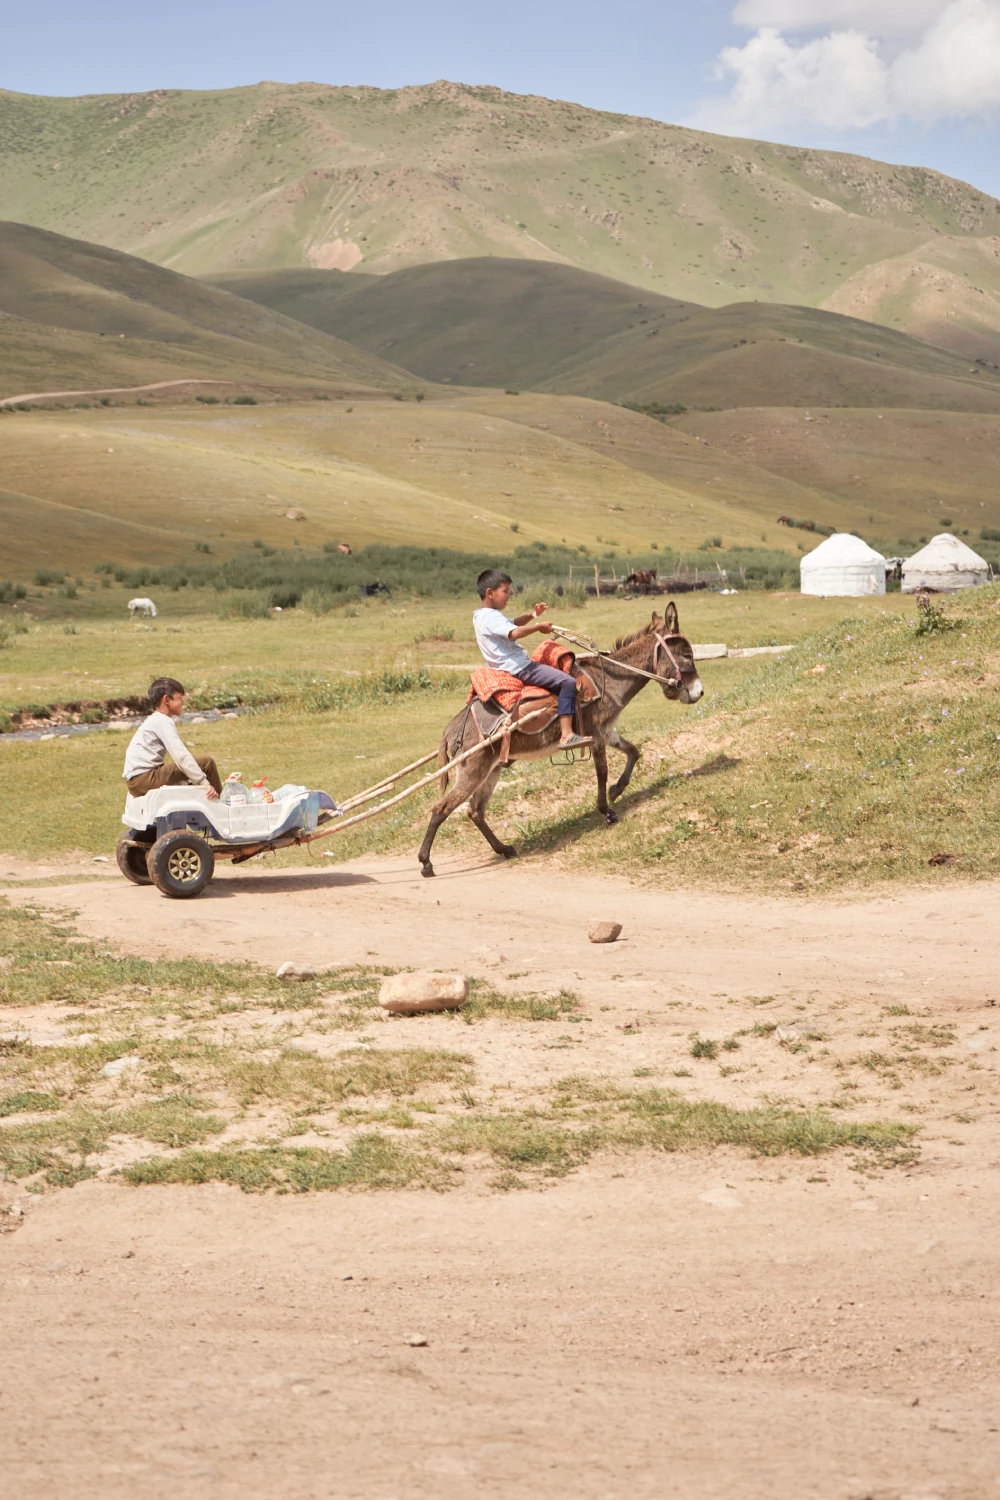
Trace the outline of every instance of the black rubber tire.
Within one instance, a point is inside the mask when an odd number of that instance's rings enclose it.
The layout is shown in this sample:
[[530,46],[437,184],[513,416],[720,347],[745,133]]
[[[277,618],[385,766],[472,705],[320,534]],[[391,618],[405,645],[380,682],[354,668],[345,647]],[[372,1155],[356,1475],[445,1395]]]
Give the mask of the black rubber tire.
[[185,831],[168,833],[154,843],[147,856],[147,869],[151,881],[162,894],[172,898],[187,899],[198,895],[213,876],[215,862],[214,853],[210,845],[198,835]]
[[147,866],[147,857],[148,847],[137,848],[128,836],[123,836],[116,847],[116,857],[118,866],[122,874],[134,884],[144,886],[152,883]]

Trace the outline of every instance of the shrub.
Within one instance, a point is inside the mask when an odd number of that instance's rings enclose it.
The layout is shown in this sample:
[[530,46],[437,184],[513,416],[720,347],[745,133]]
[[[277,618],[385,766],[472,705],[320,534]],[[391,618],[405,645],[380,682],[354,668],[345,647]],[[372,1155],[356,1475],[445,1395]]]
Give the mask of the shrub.
[[660,420],[667,416],[683,414],[688,410],[682,403],[663,404],[658,402],[653,402],[645,404],[625,401],[621,403],[623,408]]
[[65,573],[46,569],[37,569],[34,575],[34,583],[40,587],[49,587],[55,585],[63,584],[65,580]]
[[259,594],[240,593],[227,602],[221,612],[221,618],[261,619],[269,617],[269,606],[267,598]]
[[234,397],[233,404],[246,406],[258,404],[256,397],[246,394],[242,394]]
[[196,400],[203,404],[219,404],[219,398],[211,395],[197,395]]

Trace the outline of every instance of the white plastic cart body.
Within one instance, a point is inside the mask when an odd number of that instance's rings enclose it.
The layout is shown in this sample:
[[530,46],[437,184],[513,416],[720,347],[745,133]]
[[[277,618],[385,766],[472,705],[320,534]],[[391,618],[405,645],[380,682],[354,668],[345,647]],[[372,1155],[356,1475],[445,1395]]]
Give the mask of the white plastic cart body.
[[210,800],[203,789],[183,785],[158,788],[141,797],[127,796],[122,820],[129,832],[119,841],[117,853],[119,868],[135,884],[155,884],[162,893],[176,898],[198,895],[213,875],[216,860],[228,858],[238,863],[263,852],[309,841],[321,824],[333,818],[336,806],[326,793],[304,789],[266,803],[241,804]]

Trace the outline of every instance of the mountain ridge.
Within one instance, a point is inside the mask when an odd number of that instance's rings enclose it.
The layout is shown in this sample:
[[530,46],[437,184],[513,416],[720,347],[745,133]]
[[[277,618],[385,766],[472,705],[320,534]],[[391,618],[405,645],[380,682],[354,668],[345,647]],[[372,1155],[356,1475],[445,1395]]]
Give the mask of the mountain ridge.
[[713,308],[671,298],[556,262],[482,258],[425,264],[374,277],[330,271],[292,269],[214,277],[211,283],[262,303],[406,368],[415,376],[443,384],[527,388],[620,403],[693,407],[788,406],[908,407],[935,410],[1000,410],[1000,372],[969,363],[970,359],[892,328],[825,309],[740,301]]
[[[854,280],[939,243],[955,277],[982,287],[982,304],[971,309],[972,328],[1000,338],[1000,202],[969,185],[924,168],[895,166],[852,155],[712,135],[642,117],[586,109],[570,102],[442,81],[395,90],[272,82],[218,91],[163,90],[62,100],[0,93],[0,129],[8,146],[0,163],[0,196],[7,216],[106,244],[194,275],[301,265],[382,273],[408,265],[487,254],[562,262],[684,300],[715,306],[743,298],[820,306],[837,297],[836,311],[854,313]],[[906,331],[925,314],[906,305],[885,319]],[[858,308],[872,300],[866,281],[857,291]],[[982,241],[992,242],[984,267]]]

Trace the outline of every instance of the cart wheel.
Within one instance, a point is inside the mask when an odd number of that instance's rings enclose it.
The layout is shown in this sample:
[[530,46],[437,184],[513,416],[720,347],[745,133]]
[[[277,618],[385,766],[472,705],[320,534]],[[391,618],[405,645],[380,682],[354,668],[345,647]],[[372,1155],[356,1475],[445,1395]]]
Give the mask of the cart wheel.
[[148,876],[162,894],[175,898],[188,898],[198,895],[211,878],[214,871],[214,853],[211,847],[203,838],[187,831],[170,833],[158,839],[150,849],[147,860]]
[[128,836],[123,836],[116,847],[116,857],[118,866],[123,875],[132,882],[138,885],[147,885],[153,883],[147,868],[147,856],[149,845],[138,849]]

